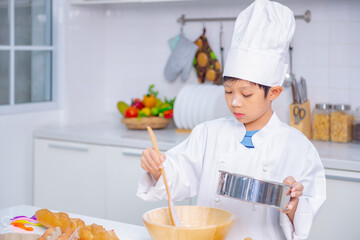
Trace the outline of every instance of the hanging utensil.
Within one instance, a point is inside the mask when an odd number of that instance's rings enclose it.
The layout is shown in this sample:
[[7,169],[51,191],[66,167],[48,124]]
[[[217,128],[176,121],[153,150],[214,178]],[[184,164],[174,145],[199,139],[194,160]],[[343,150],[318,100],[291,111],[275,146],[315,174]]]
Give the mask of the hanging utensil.
[[221,70],[223,74],[224,66],[224,52],[223,37],[223,24],[224,23],[220,22],[220,32],[219,36],[220,50],[220,56],[221,60],[220,65],[221,63]]
[[290,87],[292,83],[296,80],[295,76],[293,72],[293,66],[292,62],[293,62],[292,56],[293,46],[292,42],[290,42],[289,49],[289,73],[286,74],[283,86],[286,87]]
[[[180,226],[182,225],[179,217],[177,213],[173,202],[171,199],[170,193],[166,177],[163,167],[161,168],[160,168],[163,179],[165,186],[167,194],[168,200],[169,209],[169,213],[171,221],[174,226]],[[154,149],[160,159],[160,153],[158,145],[156,139],[155,135],[152,129],[148,125],[147,129],[151,139]]]
[[300,89],[299,84],[295,78],[293,80],[295,92],[295,103],[301,103]]
[[302,76],[300,79],[300,83],[301,83],[304,94],[304,101],[305,103],[308,99],[308,97],[307,86],[306,81]]
[[293,81],[290,83],[291,85],[292,92],[293,104],[296,104],[295,89],[294,82]]

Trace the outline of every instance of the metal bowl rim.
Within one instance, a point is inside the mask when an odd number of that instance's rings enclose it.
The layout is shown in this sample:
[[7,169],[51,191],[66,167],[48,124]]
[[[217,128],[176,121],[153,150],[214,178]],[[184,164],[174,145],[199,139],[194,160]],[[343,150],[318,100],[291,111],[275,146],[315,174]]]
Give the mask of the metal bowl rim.
[[277,182],[274,181],[266,180],[260,178],[256,178],[241,174],[237,173],[233,173],[221,170],[219,170],[220,173],[224,173],[230,175],[239,176],[237,177],[247,178],[263,182],[272,184],[277,185],[288,187],[290,188],[294,186],[291,185]]

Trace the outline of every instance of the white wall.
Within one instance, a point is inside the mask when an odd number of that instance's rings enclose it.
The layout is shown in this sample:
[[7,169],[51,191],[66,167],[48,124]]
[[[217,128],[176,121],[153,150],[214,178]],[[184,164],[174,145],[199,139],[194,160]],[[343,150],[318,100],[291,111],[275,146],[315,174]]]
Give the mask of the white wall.
[[22,114],[0,115],[0,209],[20,204],[32,204],[33,178],[33,131],[37,129],[49,126],[59,126],[61,123],[63,118],[63,114],[61,110],[57,110],[53,111],[48,111]]
[[[95,114],[96,118],[105,119],[104,113],[111,113],[120,118],[115,107],[118,100],[124,100],[129,102],[131,98],[141,97],[151,83],[155,84],[163,96],[175,96],[184,84],[179,78],[173,83],[167,83],[163,75],[163,70],[170,53],[167,40],[180,32],[180,26],[176,20],[182,13],[189,17],[229,17],[237,16],[240,11],[245,8],[250,1],[239,1],[241,3],[211,3],[207,4],[187,3],[122,4],[90,6],[71,6],[69,10],[69,46],[68,50],[69,60],[68,70],[69,98],[71,102],[69,109],[71,121],[85,121]],[[309,96],[312,105],[318,102],[345,103],[360,107],[360,57],[360,1],[320,0],[314,1],[308,0],[298,1],[284,0],[283,3],[291,8],[295,14],[303,14],[308,8],[312,13],[312,19],[309,24],[302,20],[296,20],[297,28],[294,39],[294,72],[297,77],[303,76],[308,80]],[[207,37],[215,53],[219,57],[219,22],[205,23],[207,30]],[[202,33],[203,23],[188,23],[183,30],[189,39],[194,40]],[[234,22],[224,22],[225,55],[230,43]],[[197,83],[194,70],[186,83]]]

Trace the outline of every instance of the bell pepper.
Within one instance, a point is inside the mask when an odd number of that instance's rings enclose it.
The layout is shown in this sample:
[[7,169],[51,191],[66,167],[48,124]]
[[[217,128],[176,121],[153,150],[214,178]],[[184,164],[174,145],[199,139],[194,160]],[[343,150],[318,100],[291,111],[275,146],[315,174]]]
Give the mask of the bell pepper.
[[173,109],[169,109],[171,110],[167,110],[162,113],[164,113],[164,117],[167,118],[172,118],[173,116]]

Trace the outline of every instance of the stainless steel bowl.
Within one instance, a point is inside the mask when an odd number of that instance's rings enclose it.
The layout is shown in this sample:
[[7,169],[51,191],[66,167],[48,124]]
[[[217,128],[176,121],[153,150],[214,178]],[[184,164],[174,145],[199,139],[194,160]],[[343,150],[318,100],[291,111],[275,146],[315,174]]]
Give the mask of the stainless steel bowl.
[[219,183],[217,193],[222,196],[228,197],[253,203],[266,205],[269,206],[284,209],[290,200],[290,195],[286,195],[286,194],[292,186],[286,184],[258,179],[243,175],[239,174],[231,173],[223,171],[219,171],[220,175]]

